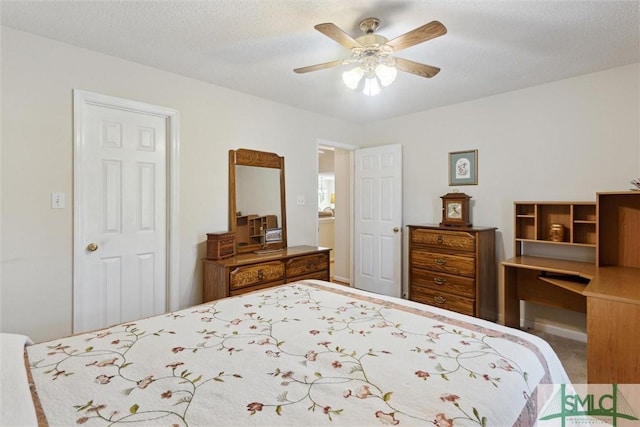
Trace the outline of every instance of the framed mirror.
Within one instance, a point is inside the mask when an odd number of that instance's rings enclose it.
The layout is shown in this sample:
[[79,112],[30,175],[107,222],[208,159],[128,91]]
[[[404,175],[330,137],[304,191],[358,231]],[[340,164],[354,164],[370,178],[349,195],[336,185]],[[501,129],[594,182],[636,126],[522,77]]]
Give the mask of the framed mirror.
[[287,248],[286,215],[284,165],[284,158],[273,153],[245,149],[229,150],[229,229],[236,234],[236,253],[257,252]]

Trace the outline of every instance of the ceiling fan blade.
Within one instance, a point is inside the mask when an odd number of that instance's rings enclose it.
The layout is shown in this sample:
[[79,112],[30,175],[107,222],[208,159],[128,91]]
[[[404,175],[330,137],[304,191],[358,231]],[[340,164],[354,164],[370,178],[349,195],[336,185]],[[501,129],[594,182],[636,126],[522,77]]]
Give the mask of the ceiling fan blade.
[[322,23],[324,24],[319,24],[314,27],[316,30],[322,33],[340,44],[348,49],[351,49],[357,47],[361,47],[362,45],[338,27],[332,23]]
[[294,72],[300,74],[315,71],[324,69],[329,68],[343,64],[343,60],[335,60],[337,61],[333,61],[325,63],[304,67],[294,69]]
[[433,21],[395,38],[386,43],[386,45],[393,47],[394,51],[398,51],[446,34],[447,30],[445,26],[438,21]]
[[396,67],[400,70],[414,74],[420,76],[428,78],[434,77],[440,70],[440,68],[435,67],[401,58],[395,58]]

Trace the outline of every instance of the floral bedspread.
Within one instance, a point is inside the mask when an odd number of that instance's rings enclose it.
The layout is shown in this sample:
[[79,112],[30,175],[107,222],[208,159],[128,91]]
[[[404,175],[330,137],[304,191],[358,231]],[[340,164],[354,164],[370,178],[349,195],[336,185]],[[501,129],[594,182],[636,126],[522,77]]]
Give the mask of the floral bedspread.
[[305,281],[188,308],[184,310],[27,347],[33,381],[49,425],[239,426],[244,425],[288,426],[333,425],[434,425],[441,426],[474,425],[486,426],[531,425],[535,422],[536,386],[540,383],[567,382],[566,375],[555,355],[543,341],[522,332],[439,309],[316,281]]

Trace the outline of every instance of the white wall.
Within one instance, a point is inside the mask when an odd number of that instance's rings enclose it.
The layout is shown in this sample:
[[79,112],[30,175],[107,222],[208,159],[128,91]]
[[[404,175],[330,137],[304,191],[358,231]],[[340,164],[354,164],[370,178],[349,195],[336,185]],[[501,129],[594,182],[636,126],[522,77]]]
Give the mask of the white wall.
[[[404,173],[403,184],[404,204],[403,208],[404,224],[437,223],[441,218],[441,196],[455,188],[472,196],[472,218],[474,225],[496,226],[499,262],[513,255],[513,200],[595,200],[595,193],[599,191],[630,189],[629,180],[640,175],[640,154],[639,65],[635,64],[618,68],[415,114],[370,124],[365,127],[362,141],[371,146],[396,143],[403,144]],[[448,187],[448,152],[478,148],[478,186]],[[566,322],[584,329],[584,316],[562,311],[563,319],[548,319],[552,322]],[[531,316],[553,317],[554,313],[527,307]],[[437,84],[436,77],[430,84]]]
[[[308,167],[316,163],[316,141],[320,138],[355,143],[359,139],[360,127],[105,55],[2,27],[1,39],[2,65],[2,156],[1,277],[0,330],[29,334],[36,342],[71,334],[72,282],[72,161],[73,150],[72,127],[72,89],[80,89],[172,108],[180,112],[180,290],[180,305],[184,307],[201,301],[202,283],[201,262],[207,232],[226,230],[228,226],[228,150],[240,148],[259,149],[285,155],[286,167],[288,241],[290,245],[316,244],[316,231],[307,224],[313,224],[317,215],[315,203],[296,206],[296,195],[303,195],[310,201],[317,197],[315,167]],[[50,192],[66,193],[66,209],[50,209]]]

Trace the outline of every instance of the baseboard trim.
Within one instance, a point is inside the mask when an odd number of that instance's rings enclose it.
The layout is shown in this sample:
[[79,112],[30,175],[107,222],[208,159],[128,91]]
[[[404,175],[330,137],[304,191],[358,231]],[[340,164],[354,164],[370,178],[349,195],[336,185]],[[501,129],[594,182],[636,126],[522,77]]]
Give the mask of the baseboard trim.
[[587,342],[587,333],[580,331],[564,328],[560,326],[538,321],[528,321],[521,318],[521,325],[523,325],[524,329],[532,329],[554,335],[582,342]]
[[347,278],[342,277],[338,276],[335,276],[331,279],[334,281],[339,282],[343,284],[350,285],[350,280]]

